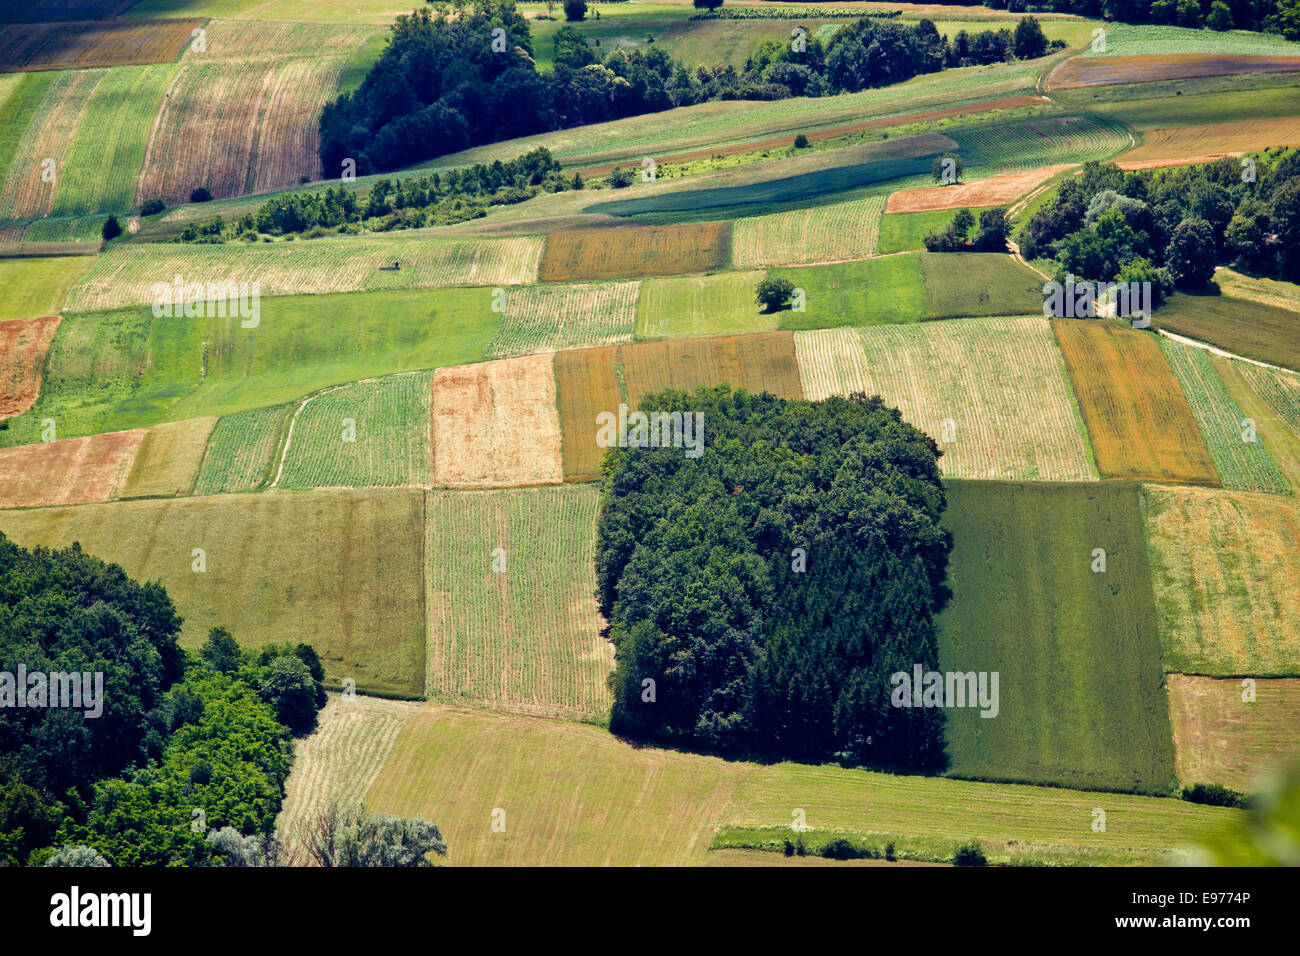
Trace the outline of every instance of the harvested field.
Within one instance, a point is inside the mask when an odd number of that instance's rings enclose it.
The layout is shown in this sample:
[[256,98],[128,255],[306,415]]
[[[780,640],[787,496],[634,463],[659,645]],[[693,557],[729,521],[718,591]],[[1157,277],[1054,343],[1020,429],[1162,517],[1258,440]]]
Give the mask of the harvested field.
[[604,720],[612,701],[607,681],[613,666],[613,646],[601,634],[602,622],[595,603],[595,536],[598,489],[590,484],[561,487],[478,492],[431,493],[427,500],[428,694],[436,699],[473,702],[508,711],[573,719]]
[[1300,286],[1293,283],[1261,277],[1249,276],[1226,267],[1220,267],[1215,270],[1214,281],[1221,289],[1223,294],[1232,298],[1243,299],[1300,313]]
[[1214,783],[1245,793],[1255,793],[1263,775],[1300,755],[1300,736],[1295,731],[1300,722],[1300,679],[1262,679],[1255,682],[1255,700],[1244,701],[1242,680],[1168,675],[1169,707],[1174,736],[1177,772],[1181,784]]
[[273,480],[280,461],[279,453],[293,414],[297,408],[297,404],[258,409],[220,417],[210,436],[194,489],[194,495],[247,492],[264,489]]
[[47,353],[60,322],[58,315],[29,319],[23,319],[0,322],[0,420],[24,412],[34,404],[39,394]]
[[[259,282],[265,311],[272,308],[264,299],[284,296],[392,289],[422,289],[452,286],[489,286],[523,284],[535,280],[542,237],[473,240],[446,240],[415,234],[406,236],[321,239],[291,243],[227,244],[210,245],[162,243],[122,244],[108,250],[72,292],[69,306],[79,311],[96,311],[154,302],[153,284],[177,273],[197,282]],[[390,269],[395,260],[402,264],[399,270]]]
[[[835,767],[788,764],[765,766],[628,744],[591,725],[430,705],[406,722],[366,799],[371,809],[437,821],[448,844],[450,865],[674,864],[708,862],[707,849],[721,825],[769,826],[779,840],[790,833],[791,809],[805,807],[811,828],[897,836],[901,848],[913,838],[940,845],[948,858],[958,843],[979,837],[993,862],[1119,863],[1168,862],[1167,851],[1225,831],[1241,819],[1241,812],[1171,800],[1111,793],[1104,798],[1111,824],[1103,834],[1089,828],[1098,795],[1069,790],[885,774]],[[504,812],[505,833],[492,831],[493,809]]]
[[317,120],[324,105],[336,94],[346,61],[342,56],[261,61],[183,61],[168,90],[150,138],[136,192],[136,201],[159,197],[170,205],[187,201],[192,189],[205,186],[216,199],[296,184],[300,177],[320,178]]
[[433,386],[431,447],[433,486],[460,488],[508,487],[562,482],[563,478],[560,435],[552,354],[543,354],[436,370]]
[[890,194],[885,210],[889,214],[1008,205],[1059,173],[1071,168],[1072,164],[1059,164],[1023,171],[1011,172],[948,186],[939,186],[896,191]]
[[64,173],[63,161],[77,123],[88,100],[106,74],[105,70],[80,70],[61,74],[50,86],[39,107],[39,120],[30,124],[19,140],[12,164],[0,190],[0,219],[24,219],[42,217],[50,212],[58,179]]
[[1293,309],[1262,304],[1229,296],[1195,295],[1175,293],[1153,314],[1153,325],[1161,329],[1204,342],[1237,355],[1300,371],[1300,313]]
[[207,441],[217,421],[215,416],[157,425],[148,429],[135,457],[134,464],[119,494],[118,498],[173,497],[189,495],[193,489],[204,454]]
[[803,398],[793,336],[790,332],[773,332],[762,334],[644,343],[620,347],[619,356],[624,369],[629,407],[638,408],[644,395],[668,389],[692,391],[699,387],[726,384],[755,393],[768,392],[787,399]]
[[1280,146],[1300,146],[1300,116],[1158,129],[1143,132],[1143,143],[1122,156],[1117,164],[1124,169],[1152,168],[1176,159],[1181,163],[1211,161],[1222,156],[1253,152]]
[[615,411],[622,400],[616,369],[616,348],[599,348],[563,351],[556,354],[554,365],[557,410],[560,424],[563,469],[565,481],[595,481],[601,477],[600,466],[605,450],[596,443],[597,417],[601,412]]
[[383,29],[374,25],[348,23],[336,24],[297,22],[297,16],[280,16],[271,19],[284,22],[270,22],[247,19],[213,19],[207,22],[205,30],[205,50],[189,49],[184,57],[185,61],[200,61],[267,60],[309,56],[322,57],[349,57],[370,37],[382,33]]
[[428,486],[429,480],[429,415],[433,372],[418,371],[351,383],[326,390],[304,402],[294,422],[278,483],[280,487],[305,489],[324,487]]
[[1166,671],[1213,676],[1300,676],[1300,503],[1293,498],[1192,488],[1145,487],[1143,496],[1148,545]]
[[674,275],[707,272],[725,268],[730,260],[731,224],[727,222],[707,222],[681,225],[564,231],[547,236],[538,275],[542,281],[630,278],[658,275]]
[[1189,403],[1162,352],[1155,335],[1127,329],[1107,320],[1053,319],[1051,323],[1062,352],[1102,476],[1178,481],[1196,484],[1217,484],[1219,479]]
[[[1174,788],[1174,757],[1138,487],[1130,483],[1020,483],[947,481],[948,507],[942,519],[954,542],[948,565],[952,599],[939,618],[939,669],[943,672],[984,672],[1000,674],[999,710],[993,719],[983,718],[977,708],[953,708],[945,719],[951,775],[984,779],[1163,794]],[[1095,569],[1096,548],[1105,549],[1105,571]]]
[[0,26],[0,63],[4,72],[79,69],[172,62],[177,59],[190,41],[192,32],[206,21],[195,19],[143,19],[47,23],[25,23]]
[[[0,530],[24,546],[66,547],[78,540],[86,552],[119,564],[136,580],[161,580],[183,621],[181,646],[199,649],[212,627],[225,627],[244,648],[258,648],[273,642],[310,642],[319,654],[331,687],[353,678],[358,691],[407,696],[422,696],[425,666],[425,615],[423,587],[424,492],[410,489],[366,489],[148,500],[0,513]],[[201,548],[203,572],[195,571]]]
[[146,433],[144,429],[127,431],[0,449],[0,508],[32,507],[109,501],[117,496],[130,471],[137,451]]
[[1077,409],[1067,387],[1062,362],[1045,319],[1031,317],[954,320],[940,323],[802,332],[794,334],[805,397],[815,400],[859,391],[881,395],[887,403],[899,408],[904,418],[934,438],[943,452],[939,467],[946,477],[1057,480],[1095,479]]
[[925,292],[925,313],[928,318],[947,318],[1041,313],[1043,300],[1042,278],[1025,264],[1008,255],[993,253],[939,253],[921,252],[920,260]]
[[1151,82],[1248,73],[1254,74],[1267,72],[1300,71],[1300,57],[1202,54],[1169,54],[1152,56],[1071,57],[1053,71],[1049,79],[1049,89],[1062,89],[1126,83]]
[[505,319],[488,347],[487,355],[494,358],[629,342],[633,336],[640,283],[635,282],[558,285],[533,285],[510,291],[506,296]]
[[863,200],[816,207],[771,215],[737,220],[733,230],[732,256],[735,267],[741,268],[864,259],[875,253],[884,201],[882,197],[873,197]]
[[[804,135],[811,142],[837,138],[868,131],[918,123],[924,123],[956,116],[1043,105],[1049,101],[1043,97],[1023,95],[977,102],[948,108],[901,114],[877,119],[804,131]],[[797,133],[716,147],[675,153],[655,158],[659,164],[686,163],[717,156],[742,155],[792,146]],[[581,169],[583,177],[608,175],[617,164],[612,163]],[[584,159],[578,158],[572,161],[580,164]]]
[[318,726],[309,736],[295,741],[292,771],[286,783],[285,799],[276,822],[276,836],[296,855],[302,854],[302,829],[333,803],[348,804],[362,801],[382,766],[386,763],[399,733],[409,719],[420,710],[422,704],[355,695],[332,695],[319,714]]
[[1211,361],[1210,352],[1161,336],[1160,346],[1180,383],[1196,418],[1223,488],[1287,494],[1290,486],[1256,432],[1247,430],[1246,415],[1230,395]]

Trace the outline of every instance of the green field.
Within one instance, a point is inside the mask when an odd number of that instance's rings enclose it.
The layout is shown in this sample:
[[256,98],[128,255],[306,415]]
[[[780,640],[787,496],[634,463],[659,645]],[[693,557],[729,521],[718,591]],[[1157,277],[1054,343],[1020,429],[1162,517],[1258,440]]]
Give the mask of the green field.
[[[852,833],[897,835],[932,846],[945,842],[949,856],[957,844],[978,837],[991,861],[1114,864],[1169,862],[1168,851],[1221,835],[1241,818],[1241,812],[1169,799],[874,773],[859,770],[786,764],[764,766],[626,744],[595,726],[433,706],[407,717],[365,799],[372,809],[436,821],[449,845],[448,863],[455,865],[659,865],[708,863],[708,847],[734,827],[768,827],[774,839],[794,838],[792,810],[804,809],[812,835],[832,828]],[[1093,832],[1094,807],[1107,810],[1107,830]],[[504,811],[505,832],[492,831],[491,809]]]
[[925,293],[919,255],[909,254],[837,264],[771,270],[771,274],[789,279],[806,293],[807,306],[805,312],[783,311],[779,328],[800,330],[855,325],[914,322],[925,317]]
[[418,371],[352,383],[327,390],[305,402],[295,419],[278,486],[290,489],[324,487],[423,486],[429,483],[429,417],[433,371]]
[[102,229],[107,217],[101,213],[83,216],[67,217],[52,216],[31,221],[22,232],[22,242],[100,242],[102,238]]
[[[1175,788],[1174,758],[1150,575],[1137,485],[1118,483],[1047,484],[949,481],[944,525],[954,537],[948,572],[953,598],[940,618],[940,670],[1000,673],[1000,712],[994,718],[981,718],[979,710],[954,708],[947,711],[950,773],[956,776],[1163,795]],[[1096,549],[1104,549],[1105,571],[1097,571]]]
[[63,438],[209,415],[222,415],[296,400],[322,388],[372,376],[480,361],[501,317],[490,309],[488,288],[366,295],[304,296],[262,300],[259,326],[245,330],[238,318],[154,318],[148,308],[66,316],[52,346],[46,382],[37,404],[0,435],[0,444],[21,444],[39,440],[39,420],[54,417]]
[[780,316],[762,312],[755,298],[757,286],[766,273],[756,271],[726,272],[703,276],[656,278],[643,281],[637,307],[636,332],[637,339],[654,339],[773,331],[778,328]]
[[1288,41],[1279,35],[1242,30],[1218,31],[1162,25],[1116,23],[1105,25],[1105,50],[1094,49],[1091,42],[1081,56],[1155,56],[1177,54],[1253,55],[1300,56],[1300,43]]
[[1212,460],[1223,486],[1228,489],[1289,494],[1289,484],[1274,462],[1259,435],[1247,431],[1246,416],[1229,395],[1206,350],[1161,337],[1160,346],[1181,385],[1204,436]]
[[470,701],[505,710],[598,721],[607,720],[611,700],[606,680],[612,666],[612,645],[602,637],[595,603],[594,550],[598,490],[593,484],[554,487],[431,494],[428,499],[428,659],[427,691],[434,699]]
[[78,216],[96,212],[125,212],[136,205],[135,192],[152,126],[164,94],[177,68],[175,62],[146,66],[113,67],[95,89],[82,112],[62,164],[51,211],[52,216]]
[[210,435],[194,490],[195,495],[248,492],[265,489],[274,480],[280,461],[280,454],[290,421],[298,405],[282,405],[238,413],[220,418]]
[[1300,371],[1300,314],[1293,309],[1260,303],[1225,295],[1192,295],[1176,292],[1154,313],[1153,324],[1161,329],[1208,343],[1233,354]]
[[488,356],[498,358],[571,348],[583,348],[631,341],[635,327],[639,282],[560,283],[526,286],[494,295],[494,308],[501,302],[504,318],[488,349]]
[[880,227],[879,252],[883,254],[924,249],[923,239],[926,234],[944,229],[952,220],[956,210],[934,210],[924,212],[887,214],[883,216]]
[[921,252],[920,261],[925,287],[925,310],[928,318],[944,318],[1017,314],[1041,314],[1043,305],[1042,278],[1008,255],[992,253],[937,253]]
[[8,94],[0,108],[0,129],[5,133],[0,138],[0,188],[2,188],[11,171],[20,142],[28,128],[38,115],[40,107],[47,93],[62,74],[58,70],[19,74],[13,79],[7,78]]
[[[387,489],[206,497],[0,512],[0,530],[24,546],[67,546],[78,540],[86,552],[120,564],[133,579],[161,581],[184,621],[181,642],[187,648],[199,648],[211,627],[226,627],[242,646],[258,647],[270,642],[310,642],[320,654],[330,684],[353,678],[359,691],[417,696],[423,693],[424,649],[424,610],[421,567],[424,514],[423,491]],[[196,571],[195,549],[202,549],[205,571]]]
[[60,312],[70,287],[95,261],[95,257],[79,256],[73,257],[10,259],[0,260],[0,319],[29,318]]

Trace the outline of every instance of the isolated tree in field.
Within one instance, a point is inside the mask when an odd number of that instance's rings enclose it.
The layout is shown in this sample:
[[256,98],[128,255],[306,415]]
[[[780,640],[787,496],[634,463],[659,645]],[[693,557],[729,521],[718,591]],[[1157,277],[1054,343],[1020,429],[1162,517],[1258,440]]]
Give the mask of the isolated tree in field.
[[989,864],[980,844],[977,840],[972,840],[958,847],[954,856],[953,865],[963,867],[983,867]]
[[1171,236],[1166,254],[1166,262],[1178,287],[1184,289],[1203,289],[1214,273],[1216,255],[1214,231],[1208,221],[1198,218],[1188,218],[1179,223]]
[[806,135],[800,132],[795,138],[793,142],[794,149],[804,149],[809,147],[809,141]]
[[1017,58],[1022,59],[1033,59],[1043,56],[1047,51],[1048,45],[1047,40],[1036,18],[1030,16],[1020,20],[1014,32],[1014,51]]
[[344,805],[332,804],[307,824],[303,842],[310,857],[317,865],[324,867],[424,867],[433,865],[427,854],[445,856],[448,849],[437,826],[418,817],[405,818],[383,813],[369,813],[363,804]]
[[121,235],[122,231],[121,225],[115,216],[109,216],[104,223],[101,231],[102,237],[105,241],[109,241]]
[[756,291],[756,300],[766,313],[776,312],[785,307],[790,301],[795,288],[791,280],[783,277],[775,276],[763,279],[758,284]]
[[960,156],[954,153],[947,153],[942,156],[935,158],[932,164],[932,178],[937,182],[952,184],[959,182],[964,171],[964,165]]
[[586,0],[564,0],[563,8],[566,20],[573,22],[581,21],[585,19],[587,8]]

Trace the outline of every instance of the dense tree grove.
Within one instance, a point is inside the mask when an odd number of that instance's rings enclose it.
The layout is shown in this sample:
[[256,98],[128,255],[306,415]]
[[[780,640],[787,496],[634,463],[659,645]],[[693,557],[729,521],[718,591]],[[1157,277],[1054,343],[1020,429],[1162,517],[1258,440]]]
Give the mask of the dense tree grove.
[[566,27],[555,34],[554,72],[537,72],[528,25],[510,0],[477,0],[455,16],[425,9],[398,18],[385,51],[356,92],[343,94],[322,113],[320,154],[326,174],[333,177],[351,158],[359,174],[390,170],[480,144],[719,99],[771,99],[850,92],[893,83],[952,66],[998,62],[1023,54],[1037,56],[1049,48],[1036,25],[958,35],[948,44],[928,20],[911,23],[868,17],[845,25],[825,46],[810,36],[799,50],[786,40],[763,43],[740,72],[730,65],[690,70],[658,49],[614,49],[599,60],[578,31]]
[[[974,214],[968,209],[959,209],[946,229],[926,234],[923,239],[926,250],[933,252],[955,252],[959,251],[1008,252],[1007,240],[1010,230],[1005,208],[981,210],[977,229]],[[971,229],[976,229],[975,234],[971,235]]]
[[[722,387],[645,398],[642,410],[702,415],[703,452],[691,458],[682,448],[614,447],[607,454],[597,539],[598,599],[617,653],[611,730],[627,736],[730,753],[849,763],[905,770],[932,770],[945,765],[941,711],[891,707],[891,673],[937,666],[935,616],[949,595],[944,584],[950,540],[938,521],[945,506],[936,444],[876,398],[789,401]],[[638,441],[629,419],[628,443]]]
[[242,651],[227,632],[215,628],[200,654],[184,653],[176,643],[182,621],[162,586],[132,582],[120,568],[84,554],[76,545],[63,551],[23,550],[0,534],[0,670],[7,674],[102,673],[102,712],[94,717],[84,696],[80,707],[45,706],[28,697],[24,706],[0,694],[0,698],[0,864],[92,865],[96,854],[114,866],[202,864],[215,860],[218,846],[205,838],[211,830],[227,827],[258,838],[271,834],[289,770],[291,733],[309,731],[324,700],[321,661],[307,644],[270,646],[257,653]]
[[1124,172],[1113,164],[1086,163],[1082,175],[1062,181],[1058,195],[1030,219],[1021,233],[1022,248],[1028,258],[1056,258],[1063,274],[1096,281],[1152,281],[1162,294],[1174,287],[1192,290],[1206,286],[1217,264],[1236,264],[1255,272],[1294,281],[1300,280],[1300,150],[1275,150],[1242,160],[1226,158],[1212,163],[1156,170]]

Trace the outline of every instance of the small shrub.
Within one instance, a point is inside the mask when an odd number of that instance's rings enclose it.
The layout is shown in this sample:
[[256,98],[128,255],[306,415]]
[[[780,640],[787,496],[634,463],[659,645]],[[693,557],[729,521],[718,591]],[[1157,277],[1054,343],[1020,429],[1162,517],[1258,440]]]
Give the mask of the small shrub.
[[886,843],[884,850],[884,858],[888,861],[896,861],[896,848],[893,840]]
[[958,847],[953,858],[953,865],[960,867],[983,867],[989,864],[978,841],[972,840]]
[[163,211],[165,207],[164,203],[161,199],[155,198],[144,202],[141,207],[141,215],[146,216],[155,215]]
[[793,857],[795,850],[794,844],[789,839],[785,839],[783,847],[783,854],[787,857]]
[[1182,789],[1181,794],[1182,799],[1189,802],[1211,806],[1228,807],[1242,807],[1245,801],[1244,795],[1236,791],[1217,784],[1207,784],[1199,783]]
[[210,192],[206,187],[197,187],[190,193],[190,203],[201,203],[211,201],[213,197]]
[[793,144],[794,148],[799,149],[804,149],[808,148],[810,144],[808,139],[805,134],[800,133],[795,138]]
[[610,173],[607,178],[607,182],[610,187],[616,189],[628,187],[632,184],[634,176],[631,170],[619,167],[615,167]]
[[104,223],[101,231],[102,237],[105,241],[109,241],[121,235],[123,230],[120,224],[115,216],[109,216]]

